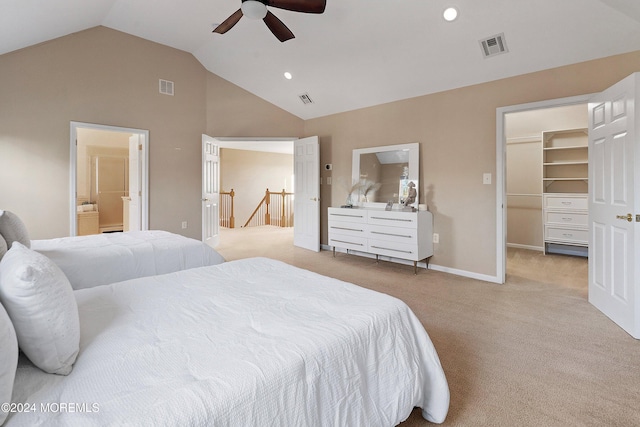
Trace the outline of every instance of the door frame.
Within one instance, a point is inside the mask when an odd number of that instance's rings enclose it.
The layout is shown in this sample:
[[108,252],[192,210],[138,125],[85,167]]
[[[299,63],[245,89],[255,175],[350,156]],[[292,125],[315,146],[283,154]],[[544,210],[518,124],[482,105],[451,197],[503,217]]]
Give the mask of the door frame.
[[505,284],[506,274],[506,229],[507,225],[506,204],[506,147],[505,116],[510,113],[529,111],[542,109],[588,103],[593,94],[586,94],[570,97],[553,99],[529,103],[500,107],[496,109],[496,245],[496,273],[495,282],[501,284]]
[[77,236],[76,206],[77,190],[77,129],[87,129],[136,134],[142,136],[142,149],[140,165],[141,171],[140,175],[141,179],[140,188],[142,192],[141,201],[141,219],[140,230],[148,230],[149,224],[149,180],[148,173],[149,153],[148,155],[149,134],[149,130],[122,127],[71,121],[70,124],[70,189],[69,193],[70,197],[69,203],[70,211],[70,236]]

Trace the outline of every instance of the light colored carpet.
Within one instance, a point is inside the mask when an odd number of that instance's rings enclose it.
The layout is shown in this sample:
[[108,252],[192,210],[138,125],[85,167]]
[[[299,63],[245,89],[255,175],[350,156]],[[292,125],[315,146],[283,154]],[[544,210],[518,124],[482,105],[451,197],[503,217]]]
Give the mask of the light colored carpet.
[[[291,229],[264,227],[223,230],[219,252],[228,260],[256,256],[265,256],[395,296],[406,302],[421,320],[435,345],[448,380],[451,394],[451,404],[445,426],[640,426],[640,344],[587,302],[587,259],[521,250],[509,250],[507,260],[507,284],[499,285],[423,269],[414,276],[412,267],[339,253],[333,259],[331,251],[314,252],[294,247]],[[414,410],[402,427],[427,426],[431,424],[422,419],[418,410]]]

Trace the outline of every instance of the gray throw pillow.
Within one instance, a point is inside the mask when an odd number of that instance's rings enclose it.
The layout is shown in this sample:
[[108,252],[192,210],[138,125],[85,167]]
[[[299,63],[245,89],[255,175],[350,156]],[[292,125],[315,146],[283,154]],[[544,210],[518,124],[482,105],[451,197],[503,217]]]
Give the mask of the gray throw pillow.
[[28,248],[30,248],[30,238],[26,226],[16,214],[6,210],[0,210],[0,233],[4,238],[9,249],[11,248],[13,242],[17,241]]

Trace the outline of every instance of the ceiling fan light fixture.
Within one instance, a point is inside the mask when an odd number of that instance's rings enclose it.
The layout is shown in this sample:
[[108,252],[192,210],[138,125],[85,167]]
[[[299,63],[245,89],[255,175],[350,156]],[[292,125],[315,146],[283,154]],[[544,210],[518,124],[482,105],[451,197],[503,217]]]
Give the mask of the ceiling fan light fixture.
[[244,16],[251,19],[263,19],[267,14],[267,9],[266,5],[259,1],[253,0],[246,0],[242,2],[241,9]]

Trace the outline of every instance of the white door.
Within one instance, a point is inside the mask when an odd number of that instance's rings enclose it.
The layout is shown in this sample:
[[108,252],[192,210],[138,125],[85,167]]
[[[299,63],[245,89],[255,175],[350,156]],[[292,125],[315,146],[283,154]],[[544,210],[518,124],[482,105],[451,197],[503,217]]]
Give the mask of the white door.
[[204,134],[202,137],[202,240],[208,245],[215,248],[219,243],[220,238],[219,233],[219,167],[220,162],[219,153],[219,146],[215,144],[215,139]]
[[594,97],[589,103],[589,203],[590,229],[589,252],[589,301],[611,319],[635,338],[640,338],[640,252],[638,227],[640,198],[635,197],[635,188],[640,189],[640,136],[637,131],[640,112],[637,103],[639,99],[640,73],[635,73]]
[[294,245],[307,249],[319,252],[320,248],[320,199],[319,194],[320,190],[319,145],[319,141],[317,136],[294,140]]
[[141,157],[142,145],[140,140],[142,136],[138,134],[132,134],[129,139],[129,186],[128,191],[129,197],[128,220],[128,227],[125,231],[141,231]]

